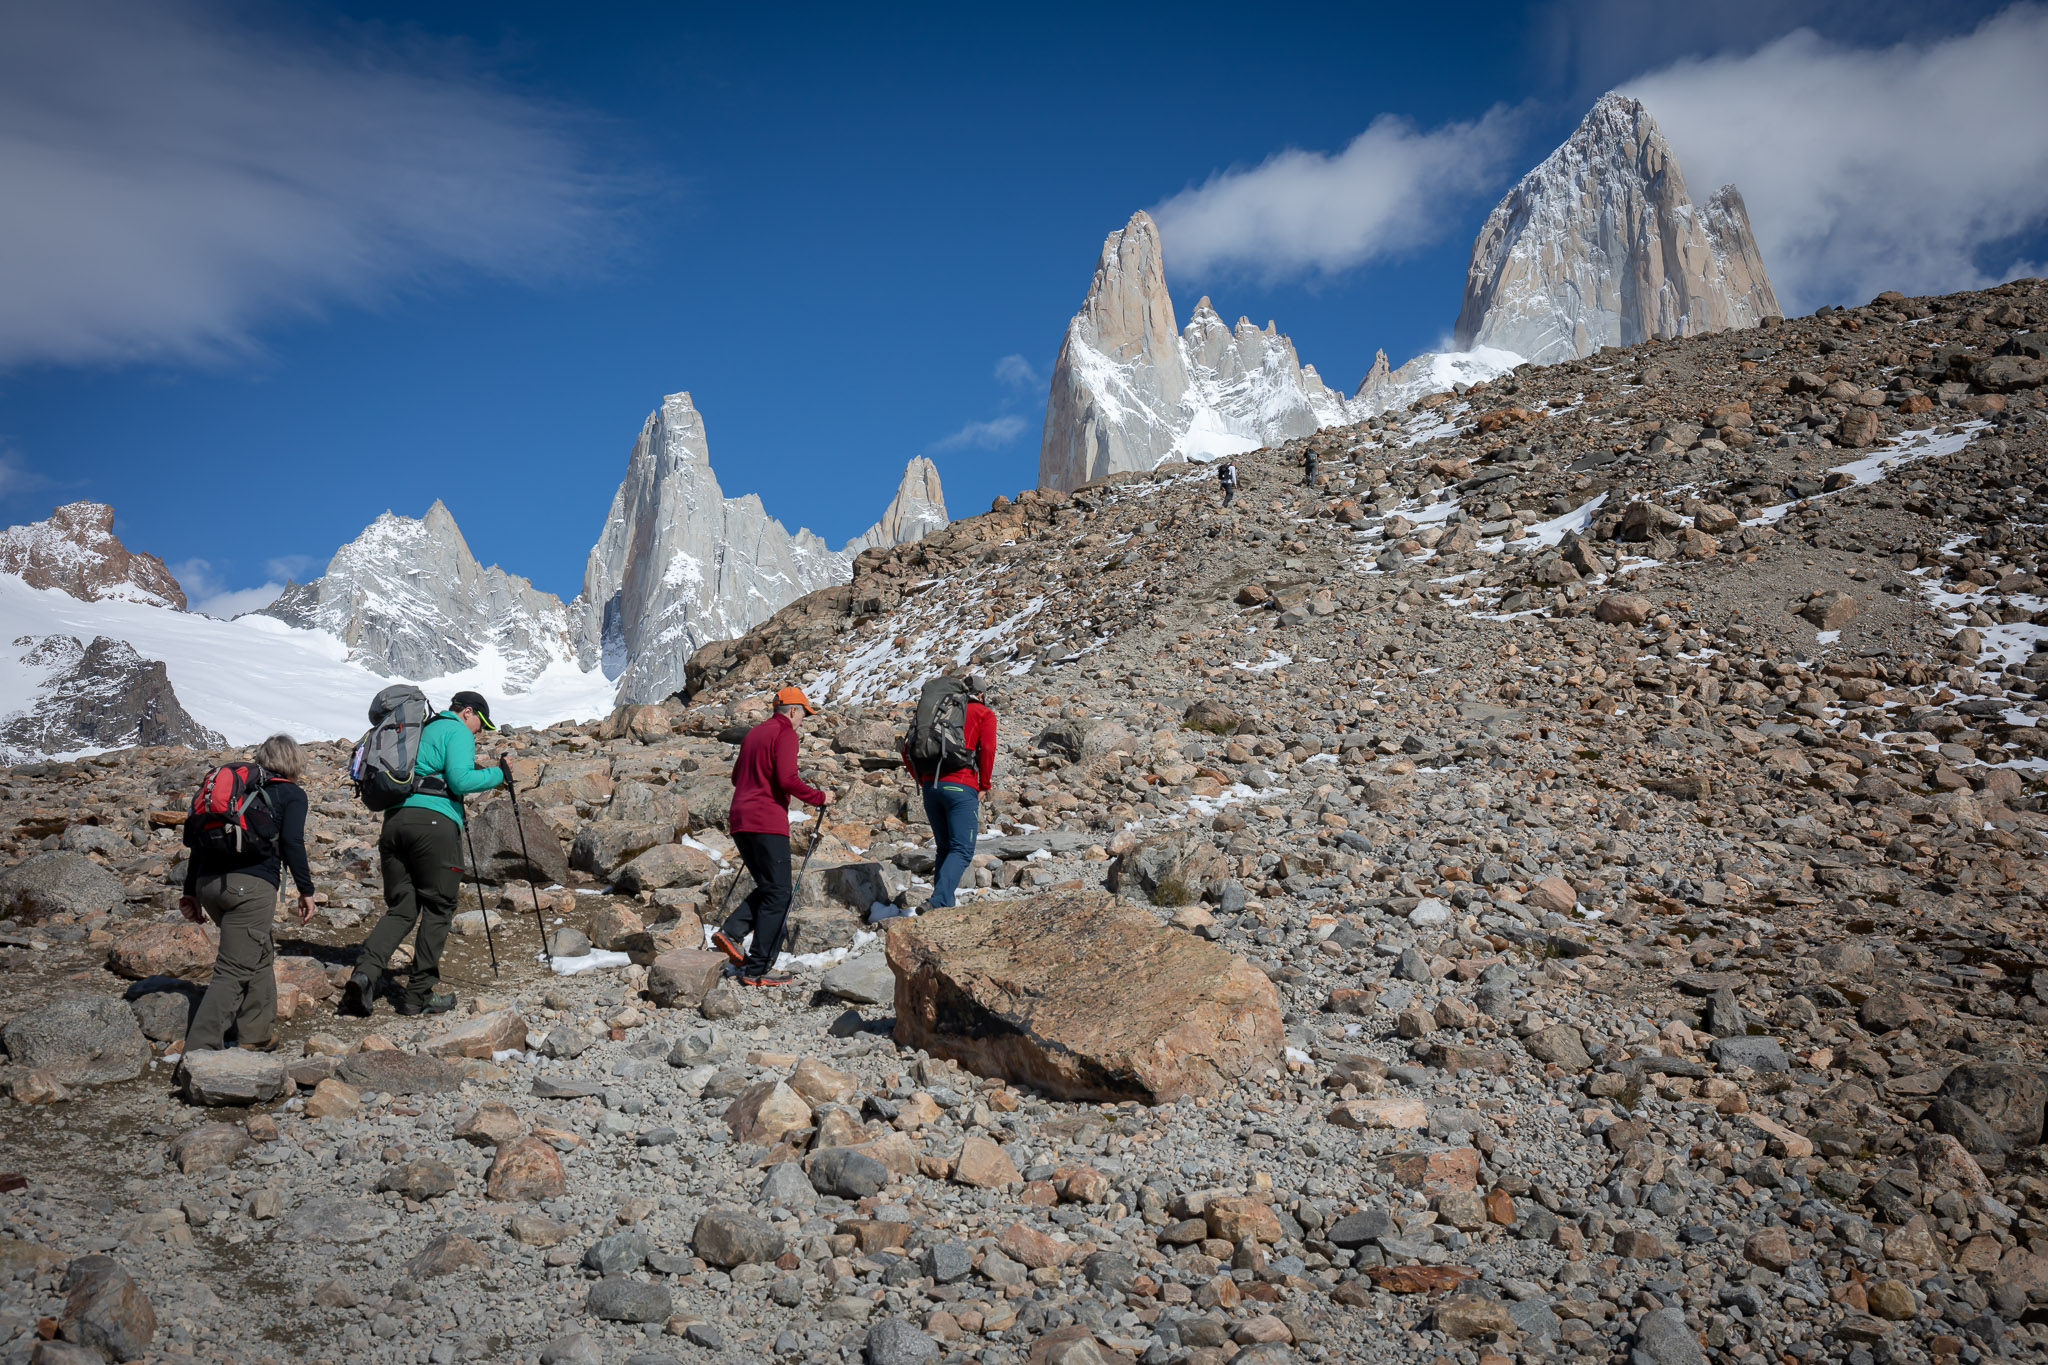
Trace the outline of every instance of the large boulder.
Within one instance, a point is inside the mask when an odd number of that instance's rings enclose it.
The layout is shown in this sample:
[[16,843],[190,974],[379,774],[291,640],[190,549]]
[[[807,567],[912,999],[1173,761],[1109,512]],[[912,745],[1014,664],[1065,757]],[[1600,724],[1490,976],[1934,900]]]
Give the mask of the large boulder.
[[616,871],[615,888],[619,894],[632,895],[666,888],[699,886],[709,882],[720,873],[720,865],[704,849],[689,845],[664,843],[652,847],[634,857]]
[[1134,752],[1137,744],[1130,731],[1116,721],[1099,718],[1079,717],[1055,721],[1033,738],[1033,744],[1077,761],[1113,752]]
[[1152,914],[1099,891],[1072,891],[888,922],[887,959],[896,976],[896,1042],[959,1062],[977,1073],[1025,1083],[1059,1098],[1159,1103],[1224,1092],[1240,1079],[1280,1065],[1284,1041],[1278,997],[1270,980],[1242,959],[1195,936],[1166,928]]
[[1145,899],[1162,906],[1184,906],[1202,899],[1212,884],[1220,884],[1230,873],[1223,855],[1202,836],[1184,828],[1154,835],[1117,859],[1108,872],[1108,888],[1132,899]]
[[125,900],[122,884],[111,872],[81,852],[64,850],[37,852],[0,875],[0,916],[30,925],[58,915],[84,916],[111,913],[119,909]]
[[606,820],[586,824],[578,831],[569,855],[570,866],[600,880],[611,881],[630,863],[648,851],[673,841],[674,829],[658,824]]
[[60,1287],[66,1298],[57,1334],[62,1340],[91,1349],[108,1361],[140,1360],[147,1354],[158,1326],[151,1302],[122,1265],[107,1255],[80,1256],[68,1265]]
[[134,981],[160,976],[209,980],[218,950],[218,929],[213,923],[197,924],[181,921],[148,925],[120,937],[108,952],[107,966],[118,975]]
[[102,1084],[139,1077],[154,1054],[132,1011],[122,999],[82,994],[62,997],[17,1015],[0,1030],[0,1039],[15,1067],[42,1069],[63,1084]]
[[2040,1143],[2044,1135],[2044,1111],[2048,1111],[2048,1085],[2039,1069],[2019,1063],[1977,1062],[1958,1066],[1946,1077],[1927,1115],[1939,1131],[1953,1136],[1980,1157],[2022,1150]]
[[542,885],[562,885],[570,880],[570,866],[557,837],[541,813],[522,799],[515,821],[513,803],[506,799],[490,799],[467,807],[467,838],[474,844],[477,878],[492,885],[520,879]]

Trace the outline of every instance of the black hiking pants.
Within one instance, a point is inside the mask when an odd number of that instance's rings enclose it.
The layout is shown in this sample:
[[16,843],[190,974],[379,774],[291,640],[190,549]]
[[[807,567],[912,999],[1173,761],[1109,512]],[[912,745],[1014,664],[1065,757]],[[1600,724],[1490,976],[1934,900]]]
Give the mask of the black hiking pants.
[[376,979],[385,971],[395,950],[417,929],[406,996],[416,1003],[424,1003],[439,985],[439,964],[455,911],[463,871],[461,829],[448,815],[421,807],[400,807],[386,814],[379,841],[386,912],[364,942],[359,967],[367,967]]
[[740,971],[743,976],[758,977],[771,971],[779,954],[792,894],[791,842],[787,834],[734,832],[731,837],[756,887],[731,914],[722,927],[726,936],[738,944],[751,932],[754,938]]

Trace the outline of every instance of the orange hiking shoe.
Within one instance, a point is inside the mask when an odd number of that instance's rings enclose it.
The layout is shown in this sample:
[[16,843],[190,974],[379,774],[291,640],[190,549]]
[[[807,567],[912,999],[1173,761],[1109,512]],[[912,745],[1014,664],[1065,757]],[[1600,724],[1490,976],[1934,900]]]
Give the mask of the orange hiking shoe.
[[714,931],[711,939],[713,946],[723,952],[735,967],[742,965],[745,960],[745,953],[739,944],[729,937],[722,928]]

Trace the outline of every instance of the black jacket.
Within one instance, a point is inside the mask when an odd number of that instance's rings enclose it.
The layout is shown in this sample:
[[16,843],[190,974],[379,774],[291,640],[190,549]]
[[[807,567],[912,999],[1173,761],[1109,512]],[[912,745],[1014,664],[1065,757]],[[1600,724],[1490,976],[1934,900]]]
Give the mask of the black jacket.
[[194,849],[189,859],[184,882],[184,895],[194,895],[199,880],[237,872],[259,877],[275,885],[281,885],[281,862],[288,862],[298,894],[311,895],[314,891],[303,837],[309,805],[303,788],[292,782],[275,778],[264,787],[280,825],[279,852],[262,857],[253,854],[223,855]]

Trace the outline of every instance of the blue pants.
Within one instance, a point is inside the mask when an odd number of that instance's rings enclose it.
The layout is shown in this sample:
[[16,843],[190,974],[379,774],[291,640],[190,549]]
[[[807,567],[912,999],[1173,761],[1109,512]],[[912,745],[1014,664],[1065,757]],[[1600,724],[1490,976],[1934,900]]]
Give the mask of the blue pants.
[[958,783],[942,782],[922,786],[924,808],[935,837],[935,858],[934,889],[929,904],[937,909],[956,905],[955,893],[974,856],[978,824],[978,793],[972,788]]

